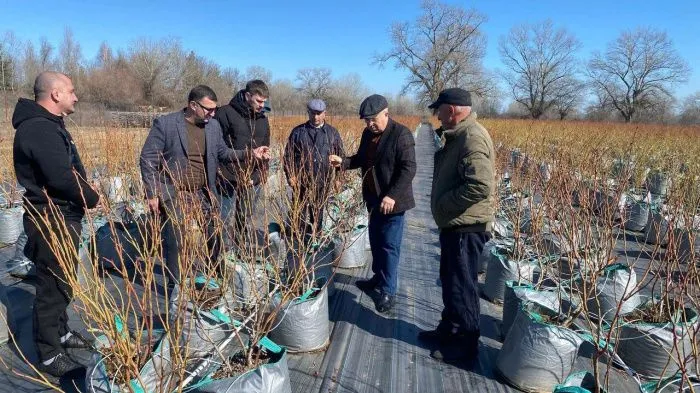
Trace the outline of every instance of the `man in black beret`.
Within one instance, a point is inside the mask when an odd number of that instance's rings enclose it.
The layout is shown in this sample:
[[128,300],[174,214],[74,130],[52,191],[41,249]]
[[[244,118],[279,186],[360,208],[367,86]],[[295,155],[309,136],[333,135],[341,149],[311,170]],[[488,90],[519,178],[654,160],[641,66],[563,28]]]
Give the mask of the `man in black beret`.
[[476,114],[471,109],[471,97],[468,91],[458,88],[451,88],[442,91],[435,102],[429,106],[441,122],[441,126],[436,132],[443,142],[443,146],[434,156],[434,171],[431,198],[431,208],[434,219],[440,231],[439,239],[441,248],[440,275],[444,308],[441,321],[435,330],[420,332],[419,338],[439,346],[430,353],[432,357],[447,362],[464,362],[474,366],[478,353],[480,310],[477,275],[477,263],[485,244],[491,237],[490,230],[494,217],[495,180],[494,176],[495,158],[493,143],[487,130],[476,121]]
[[409,129],[389,118],[388,102],[383,96],[374,94],[368,97],[361,103],[359,112],[360,118],[364,119],[367,126],[363,132],[357,153],[344,159],[336,155],[330,156],[331,164],[346,169],[360,169],[363,177],[362,192],[370,216],[368,229],[373,260],[372,269],[374,275],[368,280],[357,280],[356,285],[363,291],[374,294],[378,291],[379,296],[375,297],[375,306],[378,312],[388,312],[394,305],[398,282],[398,267],[404,223],[404,213],[415,206],[412,187],[412,181],[416,172],[415,149],[415,141]]

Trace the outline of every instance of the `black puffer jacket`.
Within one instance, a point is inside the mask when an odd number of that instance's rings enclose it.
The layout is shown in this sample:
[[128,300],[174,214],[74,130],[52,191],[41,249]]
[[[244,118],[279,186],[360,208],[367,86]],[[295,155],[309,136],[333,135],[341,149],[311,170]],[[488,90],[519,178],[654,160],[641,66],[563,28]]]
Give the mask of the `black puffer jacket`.
[[20,98],[16,106],[12,120],[13,126],[16,130],[13,147],[14,167],[18,182],[26,188],[25,197],[30,204],[42,212],[48,207],[49,197],[56,204],[67,219],[81,219],[86,208],[94,208],[99,200],[99,196],[86,181],[86,173],[76,147],[70,134],[66,129],[62,118],[52,114],[34,101]]
[[[268,117],[263,113],[253,112],[245,99],[245,91],[241,89],[231,100],[229,104],[221,107],[217,112],[215,116],[221,126],[225,143],[230,148],[237,150],[251,149],[257,147],[270,145],[270,131]],[[249,159],[244,162],[240,161],[231,165],[221,165],[221,171],[225,180],[235,185],[244,177],[251,176],[253,181],[256,185],[264,181],[268,166],[267,162]]]

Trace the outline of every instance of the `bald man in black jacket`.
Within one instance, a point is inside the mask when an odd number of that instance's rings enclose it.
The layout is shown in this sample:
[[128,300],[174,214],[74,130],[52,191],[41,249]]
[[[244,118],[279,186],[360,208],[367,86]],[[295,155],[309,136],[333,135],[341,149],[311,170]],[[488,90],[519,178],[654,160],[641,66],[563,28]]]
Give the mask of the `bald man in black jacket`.
[[19,99],[13,114],[12,122],[16,132],[13,148],[14,167],[18,182],[26,188],[24,204],[24,228],[28,238],[25,253],[36,265],[37,282],[33,313],[34,337],[41,362],[36,367],[41,371],[57,377],[76,371],[82,367],[67,355],[66,348],[90,348],[88,341],[68,328],[67,308],[72,298],[72,289],[67,283],[63,271],[42,232],[58,232],[64,222],[74,247],[78,249],[81,230],[81,221],[86,209],[94,208],[99,203],[99,196],[86,181],[86,173],[73,140],[64,123],[64,117],[74,112],[77,99],[72,82],[67,76],[56,72],[43,72],[36,79],[34,87],[35,100]]

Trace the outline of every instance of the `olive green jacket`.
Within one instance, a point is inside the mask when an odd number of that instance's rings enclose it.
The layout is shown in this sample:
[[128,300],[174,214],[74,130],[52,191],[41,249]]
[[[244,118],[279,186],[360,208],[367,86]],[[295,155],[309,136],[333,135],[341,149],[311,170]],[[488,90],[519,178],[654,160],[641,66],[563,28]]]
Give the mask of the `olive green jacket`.
[[473,111],[468,117],[456,125],[453,129],[445,130],[441,128],[436,131],[444,146],[435,153],[431,201],[431,209],[435,222],[440,229],[456,229],[467,232],[489,231],[494,218],[495,186],[495,154],[492,140],[487,130],[476,121],[476,115]]

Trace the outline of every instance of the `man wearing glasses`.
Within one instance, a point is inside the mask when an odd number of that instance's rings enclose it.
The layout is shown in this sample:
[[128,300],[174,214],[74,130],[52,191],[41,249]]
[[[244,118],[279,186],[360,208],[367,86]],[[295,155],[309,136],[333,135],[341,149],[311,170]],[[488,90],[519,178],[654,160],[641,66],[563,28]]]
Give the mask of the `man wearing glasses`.
[[[185,210],[200,207],[206,218],[211,212],[214,199],[212,193],[215,189],[218,164],[245,160],[252,156],[254,160],[264,161],[269,159],[269,147],[263,146],[250,150],[233,150],[227,147],[223,139],[219,123],[212,119],[217,109],[217,98],[215,92],[207,86],[200,85],[193,88],[188,95],[188,106],[182,110],[155,119],[140,155],[140,167],[149,209],[160,215],[163,222],[163,253],[170,279],[169,286],[181,281],[179,258],[183,229]],[[207,228],[201,228],[206,235],[211,263],[216,264],[219,252],[219,243],[213,233],[212,221],[207,219]]]
[[[252,149],[262,146],[270,146],[270,135],[269,122],[265,112],[270,110],[266,106],[266,102],[269,96],[269,88],[263,80],[252,80],[246,83],[245,88],[234,95],[228,105],[224,105],[217,111],[215,118],[221,125],[224,140],[227,146],[237,150]],[[221,165],[221,172],[222,176],[218,185],[221,196],[221,213],[225,223],[234,228],[234,232],[239,244],[247,244],[253,239],[252,232],[244,231],[245,228],[252,229],[250,224],[254,212],[260,190],[260,185],[266,182],[268,163],[263,161],[237,160],[231,165]],[[227,243],[233,240],[228,234],[225,238]]]
[[398,267],[404,223],[404,212],[415,207],[412,186],[412,181],[416,173],[415,142],[412,134],[408,128],[392,120],[389,116],[388,103],[383,96],[374,94],[368,97],[361,103],[359,113],[367,126],[363,132],[357,154],[344,159],[336,155],[329,156],[331,165],[349,169],[361,168],[363,179],[362,190],[364,199],[370,214],[368,229],[373,260],[372,269],[374,275],[368,280],[359,280],[355,283],[360,289],[373,295],[379,290],[379,295],[375,300],[375,306],[378,312],[387,312],[393,308],[398,282]]

